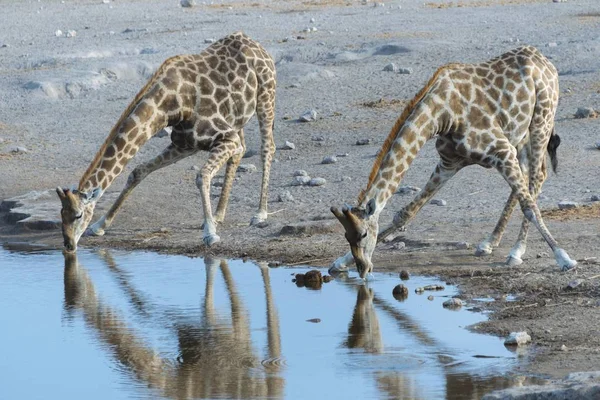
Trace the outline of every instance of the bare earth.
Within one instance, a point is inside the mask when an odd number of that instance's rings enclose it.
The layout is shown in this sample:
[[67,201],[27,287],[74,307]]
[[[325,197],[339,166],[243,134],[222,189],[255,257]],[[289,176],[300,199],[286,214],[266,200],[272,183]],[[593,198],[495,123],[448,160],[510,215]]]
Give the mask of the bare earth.
[[[210,254],[325,267],[349,248],[328,207],[353,202],[367,179],[373,158],[404,105],[418,91],[438,66],[450,62],[481,62],[525,43],[538,47],[560,71],[561,98],[555,127],[563,142],[558,150],[559,174],[548,177],[540,201],[549,228],[559,242],[579,263],[578,270],[561,274],[540,235],[532,228],[524,265],[512,269],[502,266],[520,226],[521,214],[515,213],[501,246],[490,257],[473,257],[473,247],[494,228],[510,189],[496,172],[477,167],[467,168],[445,186],[436,198],[448,201],[446,206],[426,205],[400,239],[407,247],[380,245],[376,252],[376,271],[408,270],[413,274],[434,274],[459,285],[468,304],[493,311],[490,321],[471,328],[499,335],[526,329],[534,340],[523,371],[556,377],[574,371],[599,369],[600,357],[600,206],[590,201],[592,194],[600,195],[600,151],[593,147],[600,138],[599,120],[572,118],[578,107],[600,108],[600,3],[596,0],[574,0],[564,3],[541,0],[387,1],[380,6],[353,1],[223,1],[182,9],[176,1],[118,0],[104,5],[100,0],[3,2],[0,35],[0,199],[76,183],[118,117],[158,65],[170,55],[200,52],[209,40],[241,29],[268,49],[278,64],[276,144],[293,141],[295,150],[278,150],[272,169],[268,226],[261,228],[247,226],[259,203],[260,162],[258,155],[241,161],[259,167],[259,173],[238,173],[225,223],[217,228],[222,241],[209,249],[202,245],[200,201],[192,165],[201,166],[207,154],[188,159],[148,177],[131,196],[105,238],[83,238],[79,245],[144,249],[201,256]],[[144,147],[99,203],[98,218],[123,186],[129,171],[139,162],[151,158],[169,143],[169,138],[154,138]],[[423,187],[437,161],[433,143],[429,143],[418,156],[402,184]],[[25,232],[0,224],[0,240],[61,245],[60,232]],[[322,187],[290,186],[293,171],[301,169],[328,182]],[[279,234],[284,225],[304,221],[323,233]],[[395,195],[380,218],[383,225],[412,195]],[[259,150],[258,125],[253,119],[246,130],[248,149]],[[320,115],[316,122],[298,123],[297,117],[312,108]],[[559,200],[577,201],[583,207],[567,211],[556,210]],[[413,74],[386,72],[382,69],[391,62]],[[331,165],[320,164],[324,156],[348,154]],[[288,190],[295,200],[278,202],[278,196]],[[12,146],[26,147],[27,153],[10,153]],[[357,139],[371,139],[370,145],[356,146]],[[566,284],[580,278],[579,285],[569,291]],[[495,298],[495,302],[477,302],[482,297]],[[470,242],[470,248],[462,249],[458,242]],[[77,32],[75,37],[65,37],[69,29]],[[516,296],[516,301],[505,301],[505,295]],[[58,28],[65,36],[54,36]]]

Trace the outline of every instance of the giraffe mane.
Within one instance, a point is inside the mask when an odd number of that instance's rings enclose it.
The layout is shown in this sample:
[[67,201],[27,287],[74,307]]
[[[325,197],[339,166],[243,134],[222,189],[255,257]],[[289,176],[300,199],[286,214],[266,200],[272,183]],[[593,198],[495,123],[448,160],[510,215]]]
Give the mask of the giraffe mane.
[[401,128],[414,109],[416,105],[420,102],[442,72],[452,66],[457,64],[448,64],[441,67],[439,67],[427,83],[406,106],[400,116],[395,123],[383,144],[374,162],[371,170],[366,188],[361,190],[358,197],[358,204],[361,204],[365,199],[366,193],[371,187],[374,181],[384,158],[389,151]]
[[94,170],[98,167],[105,151],[115,138],[119,132],[119,127],[135,108],[151,86],[151,85],[155,83],[157,76],[161,74],[166,66],[174,57],[170,57],[161,64],[161,65],[144,86],[137,94],[133,100],[121,115],[95,156],[80,180],[79,185],[79,189],[81,190],[85,182],[90,176]]

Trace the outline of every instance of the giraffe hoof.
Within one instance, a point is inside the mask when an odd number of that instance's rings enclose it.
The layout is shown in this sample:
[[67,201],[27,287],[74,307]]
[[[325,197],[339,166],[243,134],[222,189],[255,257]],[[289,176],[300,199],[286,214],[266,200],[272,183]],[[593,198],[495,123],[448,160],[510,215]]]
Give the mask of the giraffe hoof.
[[519,258],[512,256],[509,255],[506,261],[506,265],[510,267],[514,267],[522,264],[523,262],[524,261],[520,258]]
[[210,247],[211,246],[216,243],[217,243],[220,241],[220,237],[218,235],[214,234],[210,234],[203,237],[203,241],[205,245]]
[[101,228],[95,228],[94,226],[90,226],[92,227],[87,228],[85,232],[84,231],[84,236],[102,236],[105,234],[105,230]]
[[576,261],[571,259],[566,252],[562,249],[559,248],[555,250],[555,258],[562,272],[567,271],[572,269],[577,265]]
[[260,224],[260,223],[265,221],[267,218],[260,215],[256,215],[251,219],[250,224],[252,226],[254,226]]

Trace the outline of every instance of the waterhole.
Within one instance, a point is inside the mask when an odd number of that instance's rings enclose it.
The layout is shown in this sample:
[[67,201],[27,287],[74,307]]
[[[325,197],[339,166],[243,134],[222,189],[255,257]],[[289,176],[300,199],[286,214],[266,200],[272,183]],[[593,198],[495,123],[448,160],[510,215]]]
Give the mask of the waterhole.
[[396,301],[391,292],[400,281],[397,275],[376,273],[367,284],[343,275],[315,290],[296,286],[291,279],[308,268],[270,268],[266,264],[211,258],[195,258],[139,252],[81,250],[77,256],[65,256],[59,251],[4,245],[0,250],[0,377],[0,398],[171,399],[203,398],[370,399],[477,399],[491,390],[530,382],[515,372],[519,358],[505,347],[499,338],[470,332],[464,327],[485,319],[484,315],[466,310],[444,310],[441,303],[458,292],[446,284],[444,290],[416,294],[414,288],[445,283],[432,278],[414,277],[404,282],[410,293],[404,301]]

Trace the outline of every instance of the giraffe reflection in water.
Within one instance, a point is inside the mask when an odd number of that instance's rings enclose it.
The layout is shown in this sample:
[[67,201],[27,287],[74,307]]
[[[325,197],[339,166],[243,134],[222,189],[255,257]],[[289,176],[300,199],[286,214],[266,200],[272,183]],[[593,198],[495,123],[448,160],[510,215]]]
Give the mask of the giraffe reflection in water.
[[[106,345],[118,363],[131,371],[137,379],[166,397],[179,399],[224,397],[247,398],[283,398],[285,381],[281,376],[281,346],[278,315],[275,306],[270,284],[268,266],[259,264],[265,290],[268,338],[268,356],[263,362],[252,346],[249,321],[226,260],[205,259],[207,277],[205,294],[199,323],[175,323],[172,327],[178,340],[179,356],[176,360],[164,359],[133,330],[118,310],[102,302],[90,277],[84,267],[79,265],[76,253],[65,253],[64,285],[65,299],[64,306],[68,314],[81,309],[86,323]],[[129,283],[108,252],[103,252],[102,256],[110,270],[117,275],[117,280],[133,305],[143,316],[151,316],[157,312]],[[214,281],[217,268],[222,272],[231,306],[231,323],[219,318],[214,306]],[[169,309],[169,318],[178,319],[177,313]]]

